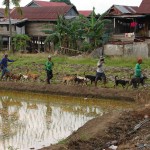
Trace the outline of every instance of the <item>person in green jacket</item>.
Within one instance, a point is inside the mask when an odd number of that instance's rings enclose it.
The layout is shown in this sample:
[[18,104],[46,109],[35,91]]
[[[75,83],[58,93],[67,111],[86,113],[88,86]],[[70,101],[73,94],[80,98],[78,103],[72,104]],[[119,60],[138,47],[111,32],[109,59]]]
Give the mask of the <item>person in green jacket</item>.
[[138,58],[137,63],[135,66],[135,72],[134,76],[138,78],[141,78],[142,77],[142,73],[141,68],[142,58]]
[[50,85],[50,81],[53,77],[53,74],[52,69],[54,65],[54,64],[51,59],[51,57],[49,54],[48,59],[45,64],[47,76],[47,80],[46,80],[48,85],[49,83]]

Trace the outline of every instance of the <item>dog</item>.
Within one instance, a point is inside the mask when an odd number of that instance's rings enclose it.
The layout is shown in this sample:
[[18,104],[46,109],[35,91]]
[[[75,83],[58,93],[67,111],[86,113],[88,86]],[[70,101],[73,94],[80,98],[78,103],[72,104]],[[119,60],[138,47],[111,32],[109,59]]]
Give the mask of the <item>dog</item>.
[[119,84],[122,85],[122,86],[124,89],[126,85],[129,84],[129,80],[117,79],[118,76],[115,76],[115,83],[114,87],[117,87]]
[[26,75],[22,75],[22,81],[27,81],[29,77]]
[[31,79],[35,81],[39,78],[39,75],[37,74],[29,73],[25,76],[28,76],[28,79]]
[[14,74],[10,72],[6,72],[4,76],[6,81],[9,79],[10,81],[11,79]]
[[85,83],[87,86],[87,82],[90,80],[84,77],[78,76],[74,79],[75,83],[76,83],[84,85]]
[[32,73],[29,72],[29,69],[27,69],[27,73],[26,76],[28,76],[29,81],[31,79],[35,81],[40,77],[40,75]]
[[140,84],[143,86],[144,86],[146,78],[147,79],[149,79],[145,76],[144,76],[140,78],[139,77],[135,77],[131,79],[129,86],[132,86],[132,88],[138,88]]
[[94,81],[95,83],[96,76],[92,75],[86,75],[84,71],[84,74],[85,78],[91,81],[91,85]]
[[[92,75],[87,75],[84,73],[85,78],[91,81],[91,85],[94,81],[95,83],[96,76]],[[102,81],[102,78],[98,78],[98,80]]]
[[63,77],[62,82],[68,84],[72,82],[74,82],[74,81],[77,76],[78,75],[67,75]]
[[19,75],[13,74],[11,77],[11,79],[15,81],[19,81],[21,79],[22,75],[21,72]]

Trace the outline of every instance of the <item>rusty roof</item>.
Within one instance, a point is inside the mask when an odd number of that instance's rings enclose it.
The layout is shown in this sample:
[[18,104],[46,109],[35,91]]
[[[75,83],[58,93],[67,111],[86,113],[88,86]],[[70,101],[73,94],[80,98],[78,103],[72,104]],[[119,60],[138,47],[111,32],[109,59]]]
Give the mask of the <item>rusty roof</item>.
[[63,15],[64,16],[69,10],[73,8],[76,9],[73,5],[69,5],[65,6],[60,6],[44,7],[21,7],[23,15],[21,16],[18,14],[16,8],[14,8],[11,12],[11,18],[14,19],[21,19],[26,18],[30,21],[55,21],[57,20],[59,15]]
[[79,12],[78,10],[79,14],[84,15],[82,16],[88,17],[92,14],[93,10],[79,10]]
[[108,15],[115,15],[130,14],[135,14],[137,12],[138,8],[137,6],[130,6],[118,5],[114,5],[107,11]]
[[67,4],[63,2],[55,2],[41,1],[36,1],[34,0],[32,1],[28,4],[25,6],[27,7],[34,3],[35,4],[40,7],[44,7],[55,6],[67,6]]
[[140,3],[142,4],[140,5],[138,10],[137,13],[148,14],[150,14],[150,0],[144,0]]

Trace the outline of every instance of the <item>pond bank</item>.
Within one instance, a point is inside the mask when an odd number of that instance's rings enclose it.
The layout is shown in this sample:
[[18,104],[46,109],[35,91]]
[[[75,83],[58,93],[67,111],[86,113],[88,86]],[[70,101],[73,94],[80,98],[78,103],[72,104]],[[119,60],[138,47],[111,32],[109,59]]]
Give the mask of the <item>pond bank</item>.
[[144,103],[149,103],[150,95],[149,91],[141,89],[139,90],[126,90],[122,89],[102,88],[74,86],[69,85],[69,86],[61,84],[56,84],[48,85],[37,83],[29,83],[7,82],[0,82],[0,90],[12,90],[21,91],[28,92],[26,91],[32,92],[50,94],[60,95],[73,96],[80,97],[101,98],[132,101],[139,102],[140,110],[129,112],[124,112],[120,113],[114,112],[110,114],[105,115],[101,117],[100,116],[88,122],[83,126],[76,131],[66,139],[63,140],[58,144],[43,148],[43,150],[95,150],[100,150],[105,147],[107,143],[113,141],[117,141],[117,145],[119,150],[124,149],[129,149],[136,150],[137,146],[136,144],[138,140],[140,145],[142,143],[146,144],[149,142],[150,138],[149,136],[150,124],[149,122],[137,132],[130,135],[126,134],[133,130],[133,129],[137,124],[145,119],[145,116],[150,116],[150,105]]
[[31,92],[42,93],[59,95],[70,96],[80,97],[89,98],[109,99],[122,100],[131,101],[135,101],[139,92],[138,90],[128,90],[122,89],[104,88],[98,87],[98,88],[91,86],[93,87],[87,86],[79,86],[71,85],[55,84],[49,85],[37,83],[28,83],[10,82],[0,82],[0,89],[3,90],[11,90]]

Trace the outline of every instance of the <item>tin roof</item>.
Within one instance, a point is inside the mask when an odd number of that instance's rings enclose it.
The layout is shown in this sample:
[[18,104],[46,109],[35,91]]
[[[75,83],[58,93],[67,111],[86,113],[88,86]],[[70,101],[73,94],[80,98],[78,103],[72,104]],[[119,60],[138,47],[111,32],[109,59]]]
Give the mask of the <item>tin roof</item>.
[[77,11],[80,12],[78,13],[86,17],[89,17],[93,11],[91,10],[81,10]]
[[[11,24],[17,24],[27,21],[27,19],[21,19],[23,20],[17,19],[11,19]],[[7,25],[5,24],[9,24],[9,20],[7,19],[0,19],[0,24]]]
[[43,7],[56,6],[67,6],[67,4],[63,2],[55,2],[41,1],[36,1],[34,0],[32,1],[24,7],[27,7],[34,3],[35,4],[39,6],[39,7]]
[[118,5],[114,5],[107,11],[108,15],[115,15],[130,14],[135,14],[137,12],[138,8],[137,6],[128,6]]
[[53,21],[57,20],[59,15],[63,15],[64,16],[67,12],[73,8],[76,10],[76,8],[72,5],[68,5],[66,6],[60,6],[44,7],[21,7],[23,15],[21,16],[18,14],[16,9],[14,8],[11,12],[11,18],[16,19],[22,18],[26,18],[30,21]]
[[140,5],[138,10],[137,13],[148,14],[150,14],[150,0],[144,0],[140,3],[142,4]]

